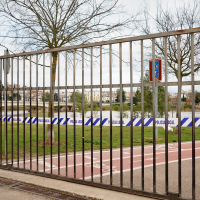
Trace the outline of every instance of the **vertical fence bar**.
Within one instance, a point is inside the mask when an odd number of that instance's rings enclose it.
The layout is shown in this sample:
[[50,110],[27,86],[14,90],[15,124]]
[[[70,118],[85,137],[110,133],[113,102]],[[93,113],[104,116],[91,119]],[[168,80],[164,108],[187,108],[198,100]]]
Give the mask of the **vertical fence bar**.
[[84,164],[85,166],[84,151],[85,147],[84,146],[84,123],[85,125],[84,120],[85,115],[84,110],[84,105],[85,107],[84,102],[85,97],[84,94],[84,48],[82,48],[82,171],[83,181],[85,178],[85,169]]
[[164,38],[165,44],[165,123],[166,121],[165,126],[165,190],[167,196],[168,193],[168,85],[167,87],[168,79],[167,62],[167,37]]
[[142,161],[141,175],[141,179],[142,189],[144,192],[144,76],[143,55],[143,40],[141,40],[141,118],[142,122],[141,127],[141,154],[142,158],[141,163]]
[[152,49],[153,61],[152,65],[153,71],[153,192],[156,193],[156,123],[155,119],[156,121],[155,115],[156,117],[155,108],[155,97],[156,99],[155,95],[156,91],[155,93],[155,39],[152,39]]
[[43,171],[45,174],[45,159],[46,161],[45,156],[46,153],[45,148],[46,148],[45,143],[45,99],[46,101],[45,94],[45,53],[43,53]]
[[31,62],[32,58],[30,54],[30,170],[32,170],[32,105],[31,107],[32,101],[32,77],[31,79],[32,75],[32,68],[31,70],[32,65]]
[[65,64],[65,101],[66,99],[65,103],[66,109],[65,116],[66,114],[65,118],[66,116],[66,122],[65,131],[66,129],[65,136],[65,140],[66,146],[65,144],[66,150],[65,148],[66,154],[65,152],[66,160],[65,164],[66,166],[66,178],[68,175],[68,166],[67,168],[68,164],[68,130],[67,132],[68,128],[68,124],[67,126],[68,120],[67,116],[68,118],[67,103],[68,99],[67,98],[67,51],[64,53],[66,53]]
[[100,183],[102,183],[102,171],[103,171],[102,166],[103,162],[102,164],[102,138],[103,140],[102,135],[102,46],[100,46]]
[[58,53],[58,175],[60,175],[60,53]]
[[23,56],[23,123],[24,121],[23,126],[23,164],[24,166],[23,166],[25,170],[25,159],[26,153],[25,154],[26,147],[25,142],[26,144],[26,140],[25,137],[26,139],[25,132],[25,123],[26,125],[25,120],[25,56]]
[[93,183],[93,86],[92,88],[93,84],[93,47],[91,47],[91,180]]
[[[4,105],[5,109],[3,110],[7,111],[5,113],[5,118],[6,116],[5,121],[5,149],[6,161],[6,165],[8,165],[8,105],[7,92],[8,94],[7,90],[8,92],[7,76],[7,61],[8,63],[7,59],[4,59],[4,65],[5,83],[4,88],[5,86],[5,92]],[[19,93],[18,94],[19,96]]]
[[181,196],[181,90],[182,86],[181,84],[182,80],[181,73],[180,54],[180,35],[178,35],[178,186],[179,196]]
[[120,75],[120,187],[123,187],[123,136],[122,121],[122,114],[123,110],[122,105],[122,88],[123,90],[122,85],[122,43],[119,43],[119,60],[120,68],[120,72],[119,77]]
[[112,178],[113,180],[112,173],[112,167],[113,169],[112,164],[112,44],[110,44],[109,47],[109,66],[110,74],[109,72],[110,78],[110,185],[112,185]]
[[38,149],[38,141],[39,143],[38,138],[38,54],[36,54],[36,111],[37,109],[36,114],[36,120],[37,118],[36,123],[36,144],[37,142],[36,147],[36,160],[37,172],[38,170],[38,152],[39,154]]
[[194,83],[194,34],[191,34],[191,68],[192,74],[191,78],[192,82],[192,95],[193,93],[192,98],[192,199],[194,200],[195,198],[195,174],[196,176],[195,171],[195,100],[194,96],[195,92]]
[[11,125],[11,146],[12,144],[11,149],[12,165],[13,167],[13,163],[14,155],[13,156],[14,151],[13,144],[14,146],[13,139],[13,130],[14,132],[13,127],[13,57],[11,60],[11,89],[12,87],[11,92],[12,99],[11,106],[11,118],[12,116]]
[[130,102],[131,106],[130,113],[130,120],[131,124],[130,129],[130,141],[131,139],[130,144],[130,170],[131,168],[130,177],[130,186],[132,190],[133,186],[133,88],[132,84],[133,83],[132,70],[132,40],[130,43]]
[[75,86],[76,82],[75,78],[76,78],[75,74],[76,76],[75,72],[76,74],[75,67],[76,66],[75,59],[75,50],[74,48],[73,57],[73,103],[74,119],[74,178],[76,178],[76,122],[75,124],[76,120],[76,115],[75,110],[76,112],[75,105],[75,97],[76,99],[75,92]]
[[3,122],[2,116],[3,118],[2,113],[2,88],[3,90],[2,85],[3,85],[2,80],[2,59],[0,59],[0,96],[1,94],[0,99],[0,165],[2,165],[2,123],[3,125],[2,120]]
[[19,57],[17,57],[17,163],[19,169]]
[[54,90],[53,88],[52,77],[53,73],[52,75],[53,72],[52,59],[53,56],[51,52],[50,54],[50,106],[49,104],[50,108],[50,145],[51,143],[50,152],[50,163],[51,175],[53,172],[53,155],[52,157],[53,151],[52,142],[53,130],[52,115],[54,107],[52,95],[54,96],[54,94],[52,94]]

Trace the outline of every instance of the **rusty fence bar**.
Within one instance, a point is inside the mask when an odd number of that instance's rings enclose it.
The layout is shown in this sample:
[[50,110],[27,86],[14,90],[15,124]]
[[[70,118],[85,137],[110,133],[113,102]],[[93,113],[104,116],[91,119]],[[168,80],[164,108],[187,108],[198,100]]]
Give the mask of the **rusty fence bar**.
[[[156,107],[155,102],[155,87],[156,85],[155,80],[155,76],[153,76],[153,89],[152,87],[153,93],[153,192],[156,193],[156,126],[155,119],[156,121],[155,105]],[[152,63],[153,69],[152,73],[155,74],[155,66],[154,68],[155,64],[155,39],[152,39],[152,55],[153,61]]]
[[[11,125],[11,156],[12,162],[11,160],[11,165],[13,165],[13,159],[14,155],[13,157],[14,150],[13,145],[14,145],[13,138],[13,90],[11,92],[12,101],[11,106],[11,118],[12,116]],[[13,58],[11,58],[11,88],[13,89]],[[2,118],[2,114],[1,112],[1,116]],[[2,126],[2,121],[1,124]]]
[[[68,127],[66,122],[65,131],[65,137],[66,149],[65,147],[66,154],[65,152],[66,160],[65,164],[66,170],[65,170],[66,172],[66,178],[68,175]],[[65,91],[65,96],[66,102],[65,100],[66,104],[66,113],[65,111],[66,115],[65,113],[66,120],[68,119],[67,104],[67,91],[68,93],[67,86],[67,57],[68,55],[66,50],[65,55],[65,86],[66,84]]]
[[[112,117],[113,119],[112,114],[112,101],[110,101],[110,185],[112,185],[113,178],[112,177],[112,162],[113,164],[112,155],[112,136],[113,138],[112,133]],[[110,99],[112,99],[112,44],[110,44],[109,47],[109,71],[110,87]]]
[[[168,88],[167,84],[168,80],[167,61],[167,37],[164,38],[165,44],[165,121],[168,121]],[[168,187],[169,183],[168,178],[168,125],[166,122],[165,127],[165,193],[168,194]]]
[[178,50],[178,188],[179,196],[181,196],[181,86],[182,88],[181,81],[181,72],[180,55],[180,35],[178,35],[178,40],[177,44]]
[[[195,86],[200,85],[200,81],[195,81],[195,71],[194,34],[200,32],[200,28],[127,38],[72,46],[42,51],[28,52],[15,55],[0,56],[0,162],[0,169],[11,164],[11,168],[20,170],[24,172],[33,172],[40,175],[69,181],[84,184],[126,192],[173,199],[182,199],[183,188],[182,184],[183,180],[181,130],[181,102],[182,86],[190,84],[192,93],[192,130],[191,181],[192,186],[191,199],[196,200],[196,186],[195,139]],[[164,194],[158,194],[158,183],[157,162],[158,158],[157,142],[156,88],[163,85],[165,89],[165,113],[164,120],[168,123],[168,98],[169,86],[178,86],[177,116],[178,120],[178,163],[177,193],[175,198],[170,192],[169,163],[169,147],[168,124],[165,122],[164,142],[164,172]],[[152,165],[152,191],[147,193],[145,186],[145,161],[146,154],[145,143],[145,87],[149,87],[152,92],[152,107],[153,122],[152,135],[153,139],[151,147]],[[182,81],[181,72],[181,39],[184,34],[189,34],[191,45],[191,81]],[[140,134],[139,156],[135,152],[134,144],[135,135],[133,123],[135,119],[133,115],[134,110],[133,99],[134,87],[138,87],[141,92],[140,124],[141,124]],[[169,44],[167,39],[174,35],[177,39],[177,70],[178,82],[169,82],[168,69],[168,58]],[[125,128],[123,128],[123,88],[127,88],[130,92],[130,124],[128,136],[130,140],[127,153],[124,147]],[[109,111],[108,125],[109,143],[106,151],[107,167],[104,163],[104,131],[103,126],[105,122],[103,118],[103,89],[107,89],[107,94],[110,94]],[[114,98],[113,89],[118,89],[119,93],[119,145],[119,158],[115,158],[116,154],[113,143],[115,139],[115,129],[113,125]],[[155,77],[155,66],[157,54],[156,44],[158,38],[162,40],[164,47],[163,66],[162,66],[165,78],[158,83]],[[145,66],[146,52],[144,43],[146,39],[150,44],[151,48],[149,53],[152,61],[153,82],[145,83]],[[135,45],[134,41],[138,41],[140,46],[140,83],[136,83],[134,77],[134,56]],[[141,189],[137,191],[134,187],[138,180],[134,179],[135,156],[140,157],[141,171],[140,175]],[[11,87],[3,86],[3,78],[6,84],[10,78],[3,75],[3,66],[7,58],[11,58]],[[78,89],[81,89],[81,118],[82,122],[81,131],[77,131],[77,111]],[[99,116],[96,120],[94,112],[95,101],[93,97],[96,87],[99,91],[100,96],[99,109]],[[90,118],[86,123],[85,103],[85,93],[87,89],[90,93]],[[15,125],[13,119],[14,102],[13,104],[15,88],[14,79],[17,80],[17,107],[16,112],[17,122]],[[124,67],[123,58],[128,56],[128,68],[130,81],[127,82],[123,80]],[[70,105],[68,93],[71,93],[73,108],[73,125],[69,126],[68,122],[69,116],[68,110]],[[38,99],[40,91],[43,95],[42,104],[42,113],[43,125],[39,125],[39,106]],[[60,92],[65,92],[65,113],[63,118],[61,114]],[[47,117],[46,112],[46,90],[50,90],[48,113],[49,124],[45,123]],[[119,64],[119,80],[117,84],[113,76],[115,72],[115,64]],[[100,72],[98,85],[94,85],[96,65]],[[29,91],[29,108],[30,113],[26,115],[26,91]],[[108,70],[108,84],[103,84],[105,65]],[[20,115],[19,100],[20,94],[23,94],[23,111]],[[130,170],[129,187],[126,186],[125,173]],[[42,72],[42,87],[39,86],[40,78],[39,65],[43,65]],[[124,56],[125,43],[129,44],[128,54]],[[114,183],[116,172],[119,176],[118,187]],[[130,169],[126,170],[126,153],[129,154],[128,163]],[[33,91],[36,95],[36,105],[32,105]],[[96,135],[99,139],[98,151],[95,149]],[[7,95],[10,91],[12,102],[8,104]],[[82,78],[80,86],[76,83],[78,75]],[[58,104],[57,111],[54,111],[54,103],[57,99]],[[114,172],[115,162],[119,163],[118,171]],[[90,73],[86,79],[86,74],[88,62]],[[61,120],[65,121],[64,132],[61,126]],[[107,174],[107,186],[104,182],[103,176]],[[8,105],[11,105],[11,115],[8,114]],[[23,125],[19,123],[19,118],[23,118]],[[30,71],[28,77],[26,69],[27,65]],[[72,66],[72,75],[67,71]],[[53,123],[57,117],[57,128]],[[21,78],[24,86],[19,87]],[[25,122],[28,115],[30,119],[29,123]],[[9,127],[7,117],[11,117]],[[61,146],[65,142],[64,153]],[[65,71],[63,75],[61,71],[62,66]],[[36,108],[36,113],[32,112],[32,108]],[[96,121],[100,124],[94,128]],[[26,150],[30,151],[28,159]],[[72,80],[72,85],[68,84],[69,80]],[[80,65],[81,73],[77,72]],[[35,123],[31,120],[36,116]],[[46,84],[47,78],[51,83]],[[29,87],[25,86],[29,80]],[[3,91],[5,96],[3,105]],[[30,143],[26,142],[30,136]],[[49,58],[50,64],[46,67]],[[58,81],[54,84],[56,76]],[[107,59],[103,60],[106,53]],[[12,76],[16,71],[16,77]],[[62,81],[62,75],[66,78]],[[80,148],[77,146],[80,140]],[[99,169],[99,175],[95,174]],[[94,62],[97,57],[98,63]],[[91,82],[87,86],[86,82]],[[86,146],[86,142],[91,143]],[[114,44],[118,45],[116,49]],[[54,63],[57,58],[57,64]]]
[[[3,111],[2,106],[2,91],[3,87],[2,72],[2,68],[3,64],[2,66],[3,59],[0,59],[0,96],[1,94],[0,99],[0,118],[2,119],[2,109]],[[2,121],[1,119],[0,121],[0,165],[2,165],[2,156],[3,152],[2,141],[3,143],[2,138],[3,134],[2,127]]]
[[[32,82],[32,66],[31,59],[32,61],[32,57],[30,54],[30,91],[29,89],[30,95],[30,99],[29,97],[30,103],[30,119],[32,118],[32,108],[31,110],[32,106],[32,88],[31,90]],[[32,170],[32,120],[30,120],[30,166],[30,170]]]
[[[4,59],[4,72],[5,83],[4,88],[5,86],[5,93],[4,91],[5,96],[4,97],[4,108],[5,114],[7,117],[8,111],[8,105],[7,101],[8,103],[7,96],[8,92],[7,91],[8,87],[6,83],[7,83],[7,67],[5,65],[7,65],[7,59]],[[5,124],[5,130],[4,128],[5,132],[5,150],[6,160],[6,164],[8,164],[8,121],[6,117]]]
[[[17,118],[19,119],[19,57],[17,57]],[[17,122],[17,165],[19,169],[19,158],[20,160],[19,155],[20,157],[19,152],[19,121],[18,119]]]
[[[45,125],[45,99],[46,101],[45,94],[45,88],[44,90],[45,86],[45,68],[44,66],[43,69],[43,171],[45,174],[45,159],[46,161],[45,156],[46,153],[45,148],[45,129],[46,131],[45,127],[46,123]],[[45,55],[43,52],[42,56],[43,54],[43,65],[45,66]]]
[[[132,42],[130,42],[130,85],[131,83],[130,92],[130,97],[131,95],[130,104],[131,107],[130,112],[130,121],[133,122],[133,97],[132,99],[133,95],[133,89],[132,85],[133,79],[132,64],[133,66],[132,59]],[[130,188],[133,188],[133,123],[131,123],[130,130],[130,171],[131,169],[130,178]]]
[[[52,80],[54,79],[52,79],[53,73],[53,67],[54,67],[52,63],[52,52],[50,55],[50,100],[49,105],[50,103],[49,107],[50,105],[50,121],[51,123],[52,121],[52,116],[53,112],[54,112],[52,108],[53,104],[52,102],[53,100],[54,95],[53,92],[54,91],[53,88]],[[51,164],[50,166],[51,170],[51,175],[53,172],[53,168],[52,170],[53,166],[53,137],[52,139],[53,135],[53,131],[54,133],[52,122],[50,125],[50,127],[49,126],[48,131],[49,133],[49,128],[50,128],[50,160]]]
[[[60,88],[59,90],[60,82],[60,53],[58,53],[58,96],[57,94],[58,102],[58,122],[60,122]],[[60,175],[60,123],[58,123],[58,175]]]
[[39,149],[38,142],[39,142],[38,137],[39,137],[38,134],[38,115],[39,117],[38,112],[38,53],[36,56],[36,89],[37,87],[36,92],[36,100],[37,98],[36,105],[36,119],[37,117],[36,124],[36,144],[37,142],[36,147],[36,165],[37,171],[39,170],[39,166],[37,165],[39,165],[38,160],[39,152],[38,147]]
[[[5,82],[5,86],[4,84],[5,89],[4,96],[5,94],[4,99],[4,107],[5,115],[7,116],[7,110],[8,112],[7,103],[7,83],[6,85],[7,81],[7,67],[5,65],[7,65],[7,59],[4,59],[4,74]],[[5,133],[4,133],[5,135],[5,149],[6,163],[7,166],[8,162],[8,129],[7,118],[5,120],[5,129],[4,127]]]
[[[93,183],[93,176],[94,172],[93,161],[94,160],[93,157],[93,89],[91,86],[91,105],[90,103],[91,111],[91,180]],[[90,58],[91,60],[90,63],[91,61],[90,66],[90,84],[92,87],[93,83],[93,47],[91,47],[91,53]]]
[[123,110],[122,105],[122,43],[119,43],[119,61],[120,71],[119,69],[120,75],[119,73],[120,79],[120,186],[123,187],[123,137],[122,120],[122,114]]
[[102,46],[100,46],[100,183],[102,183],[102,179],[103,171],[102,167],[103,163],[102,159],[103,161],[102,145],[102,139],[103,141],[102,132],[103,134],[102,125]]
[[[196,193],[195,188],[196,188],[195,181],[196,180],[195,177],[196,176],[195,169],[195,99],[194,95],[192,95],[192,199],[194,200],[195,198],[195,191]],[[191,36],[191,62],[192,74],[191,78],[192,84],[191,89],[192,87],[192,94],[196,94],[195,93],[194,82],[194,33],[192,33]]]
[[76,122],[76,116],[75,112],[76,112],[75,104],[76,98],[75,94],[76,90],[75,91],[76,77],[76,72],[75,68],[76,66],[75,59],[76,53],[74,49],[73,54],[73,87],[74,85],[73,92],[73,106],[74,104],[73,109],[74,123],[73,132],[73,136],[74,142],[73,140],[74,144],[73,143],[74,147],[74,178],[76,178],[76,125],[75,120]]
[[143,61],[143,40],[141,40],[141,117],[142,121],[141,132],[141,150],[142,162],[141,179],[142,187],[142,191],[144,191],[144,72],[143,68],[144,70]]
[[[85,104],[84,106],[84,98],[82,98],[82,172],[83,180],[85,179],[85,157],[84,159],[85,152],[85,148],[84,143],[85,139],[84,136],[85,138],[84,127],[85,122],[84,120],[85,116],[84,109]],[[82,97],[84,96],[84,48],[82,48]]]
[[[25,57],[23,57],[23,117],[25,120]],[[26,139],[25,124],[24,122],[23,127],[23,155],[24,153],[23,158],[24,163],[22,164],[25,166],[23,166],[25,170],[26,153],[24,152],[26,152],[25,137]]]

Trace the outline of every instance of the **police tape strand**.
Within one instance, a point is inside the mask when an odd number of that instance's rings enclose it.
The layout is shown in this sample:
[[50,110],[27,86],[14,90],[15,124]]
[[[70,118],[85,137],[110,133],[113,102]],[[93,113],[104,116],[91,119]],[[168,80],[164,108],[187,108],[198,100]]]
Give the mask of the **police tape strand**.
[[[43,118],[29,117],[25,117],[25,121],[23,117],[16,118],[18,117],[13,117],[13,122],[27,123],[30,124],[30,123],[34,124],[38,123],[39,124],[43,124],[45,121],[45,124],[51,124],[51,119],[49,118]],[[56,125],[60,124],[61,125],[66,125],[66,123],[69,125],[74,125],[74,121],[73,118],[67,118],[67,120],[64,118],[59,118],[61,119],[56,118],[52,118],[52,124]],[[120,126],[120,120],[118,119],[113,119],[112,121],[108,118],[103,118],[102,121],[102,126],[110,126],[111,122],[113,126]],[[181,121],[181,127],[192,127],[192,118],[182,118]],[[170,118],[169,117],[167,125],[173,127],[177,127],[178,125],[178,118]],[[158,126],[163,127],[165,126],[165,118],[156,118],[155,122],[157,127]],[[153,118],[144,118],[144,126],[147,127],[152,127],[153,125]],[[133,118],[133,126],[138,126],[138,127],[142,125],[142,119],[140,118]],[[122,120],[122,125],[125,126],[131,126],[131,120],[127,118],[126,118]],[[100,126],[101,120],[100,122],[100,118],[93,118],[93,126]],[[84,125],[87,126],[91,125],[92,119],[90,118],[85,118],[84,121]],[[200,127],[200,118],[195,118],[195,127]],[[77,125],[82,125],[82,118],[76,118],[75,123]],[[12,117],[2,117],[3,121],[6,121],[7,118],[7,122],[12,122]]]

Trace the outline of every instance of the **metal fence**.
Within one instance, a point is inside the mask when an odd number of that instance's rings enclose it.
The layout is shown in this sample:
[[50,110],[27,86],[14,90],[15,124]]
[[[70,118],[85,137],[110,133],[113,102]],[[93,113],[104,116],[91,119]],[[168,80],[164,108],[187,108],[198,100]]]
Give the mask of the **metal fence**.
[[[195,160],[195,129],[197,132],[199,127],[195,128],[195,86],[200,85],[200,81],[195,81],[195,63],[198,56],[194,51],[195,37],[200,32],[200,28],[127,38],[46,50],[1,56],[0,69],[0,119],[0,168],[6,168],[28,172],[48,177],[124,192],[153,197],[173,199],[186,198],[199,199],[196,182],[197,173],[195,173],[197,158]],[[160,144],[156,144],[156,86],[163,86],[165,90],[165,122],[168,122],[168,87],[178,87],[178,127],[177,144],[177,152],[173,153],[177,155],[177,163],[174,167],[170,168],[169,154],[170,152],[168,140],[168,123],[165,124],[164,148],[162,152],[163,158],[161,173],[164,177],[160,181],[158,171],[161,165],[157,165],[157,155]],[[183,146],[181,125],[183,124],[181,117],[181,87],[187,85],[191,86],[192,117],[191,140],[191,146],[190,181],[181,178],[185,172],[183,168],[182,151]],[[157,45],[159,39],[164,45],[162,61],[163,65],[164,80],[156,83],[154,75],[153,82],[145,83],[144,78],[144,71],[147,57],[153,60],[153,67],[158,52]],[[151,141],[152,145],[145,146],[146,142],[145,136],[147,130],[145,129],[144,92],[145,87],[150,87],[153,95],[149,101],[153,101],[153,115],[152,120],[153,124]],[[181,81],[181,68],[182,62],[181,57],[182,43],[184,36],[189,36],[190,59],[191,80]],[[178,81],[169,82],[168,77],[168,62],[169,44],[168,39],[173,36],[178,41],[173,45],[177,46],[176,56],[178,61],[176,66]],[[133,96],[134,88],[140,88],[141,93],[140,128],[135,131],[133,111],[134,113]],[[122,93],[124,88],[130,91],[129,127],[123,127],[123,104]],[[119,127],[113,127],[113,89],[119,89],[120,93],[119,108]],[[109,126],[105,130],[104,125],[102,94],[105,88],[110,97],[109,108]],[[90,93],[91,99],[90,104],[90,119],[86,118],[84,107],[85,102],[84,95],[86,90]],[[76,123],[77,100],[76,93],[78,89],[82,95],[80,114],[81,126]],[[94,105],[93,94],[97,89],[100,95],[99,108],[99,118],[94,116]],[[125,66],[129,71],[128,83],[122,80],[124,69],[123,46],[128,44],[125,55],[128,59]],[[134,71],[135,61],[133,57],[133,52],[139,45],[139,53],[136,57],[139,61],[138,71]],[[10,58],[10,74],[4,75],[3,66]],[[55,91],[59,94],[63,92],[64,103],[59,97],[55,103],[54,98]],[[117,65],[119,80],[117,84],[113,78],[116,69],[112,65]],[[191,192],[185,196],[182,186],[186,183]],[[109,82],[103,85],[104,72],[105,67]],[[139,133],[140,140],[135,148],[134,135]],[[67,111],[67,107],[73,103],[73,116]],[[141,81],[136,81],[133,77],[139,70]],[[56,69],[53,65],[55,52],[58,52]],[[117,147],[113,145],[116,131],[119,143]],[[46,143],[48,128],[50,132],[50,144]],[[147,41],[151,50],[147,51],[143,44]],[[94,66],[99,68],[99,77],[95,75]],[[72,102],[67,101],[69,92],[72,93]],[[148,165],[146,155],[152,155],[151,161]],[[62,107],[66,109],[64,116],[60,116]],[[46,91],[49,91],[49,104],[46,100]],[[138,167],[135,168],[136,158],[140,158]],[[129,145],[123,145],[128,136]],[[99,84],[93,84],[98,77]],[[69,68],[74,72],[69,76]],[[39,96],[43,96],[40,103],[38,100]],[[174,170],[175,176],[169,176]],[[89,75],[84,74],[89,68]],[[104,143],[109,142],[109,149]],[[99,126],[94,128],[98,120]],[[104,141],[106,133],[108,141]],[[71,118],[73,125],[68,123]],[[76,78],[79,72],[80,80]],[[76,70],[79,65],[81,70]],[[90,80],[90,84],[84,83]],[[56,80],[54,85],[54,81],[56,73]],[[152,72],[155,74],[155,67]],[[136,46],[134,42],[139,42]],[[161,184],[163,188],[159,189]]]

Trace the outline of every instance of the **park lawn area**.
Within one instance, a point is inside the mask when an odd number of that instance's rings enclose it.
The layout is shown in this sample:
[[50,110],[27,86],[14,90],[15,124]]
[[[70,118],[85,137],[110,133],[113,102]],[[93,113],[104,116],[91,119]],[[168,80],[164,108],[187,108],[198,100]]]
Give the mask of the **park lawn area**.
[[[13,128],[13,146],[14,158],[17,158],[18,146],[18,132],[19,134],[19,157],[22,158],[24,150],[24,139],[23,124],[19,124],[19,131],[17,128],[17,123],[14,123]],[[67,150],[69,152],[74,152],[74,126],[68,124],[67,129],[67,137],[68,141]],[[102,145],[103,149],[110,149],[110,127],[102,126]],[[112,126],[112,148],[120,148],[120,127]],[[60,125],[60,153],[66,153],[66,125]],[[84,150],[91,150],[91,126],[84,126]],[[32,149],[32,157],[36,156],[37,148],[37,143],[36,124],[32,124],[31,129],[32,136],[31,137],[32,143],[31,147]],[[25,147],[26,157],[30,157],[30,124],[25,124]],[[93,129],[93,149],[96,150],[100,149],[100,127],[94,126]],[[75,130],[76,142],[76,151],[82,151],[82,126],[77,125]],[[38,139],[39,143],[38,148],[38,155],[41,156],[43,155],[43,149],[44,145],[43,140],[43,125],[38,124]],[[144,141],[145,145],[152,144],[153,142],[153,127],[144,127]],[[141,127],[133,127],[133,145],[137,146],[141,145]],[[192,127],[182,127],[181,131],[182,133],[181,137],[183,141],[192,141]],[[123,127],[123,147],[130,147],[130,127]],[[7,124],[8,150],[8,157],[11,158],[12,134],[12,128],[10,123]],[[58,153],[58,125],[54,125],[55,142],[52,148],[53,155]],[[162,127],[158,127],[158,139],[156,139],[156,144],[165,143],[165,131]],[[178,135],[174,134],[168,134],[168,139],[169,143],[178,142]],[[2,123],[2,150],[3,158],[5,158],[4,153],[5,155],[4,128],[4,123]],[[195,130],[196,136],[196,140],[200,140],[200,128],[196,127]],[[45,145],[45,153],[46,155],[50,154],[51,149],[50,146]],[[46,140],[46,134],[45,135],[45,142]],[[47,133],[47,125],[46,127],[46,131]]]

